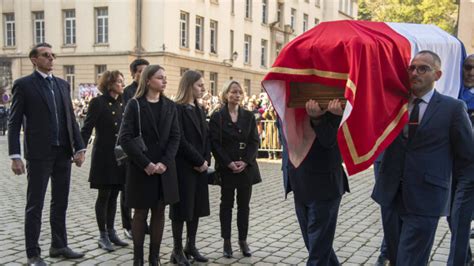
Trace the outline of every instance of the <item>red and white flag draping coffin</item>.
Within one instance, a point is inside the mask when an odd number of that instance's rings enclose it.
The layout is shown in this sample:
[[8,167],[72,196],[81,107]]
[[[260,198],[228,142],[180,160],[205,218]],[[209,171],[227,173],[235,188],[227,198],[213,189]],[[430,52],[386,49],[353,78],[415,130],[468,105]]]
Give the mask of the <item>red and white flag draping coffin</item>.
[[316,136],[309,123],[309,118],[303,108],[288,108],[290,82],[317,83],[328,86],[345,88],[344,96],[348,100],[337,136],[340,150],[349,175],[368,169],[375,159],[397,136],[407,122],[408,76],[406,69],[413,55],[422,50],[431,50],[439,54],[442,59],[443,78],[436,83],[436,89],[440,92],[457,98],[459,92],[462,55],[462,44],[455,38],[433,25],[428,25],[355,21],[336,21],[322,23],[293,40],[282,49],[271,69],[262,82],[263,86],[282,121],[283,135],[286,139],[290,161],[294,166],[298,167],[307,154]]

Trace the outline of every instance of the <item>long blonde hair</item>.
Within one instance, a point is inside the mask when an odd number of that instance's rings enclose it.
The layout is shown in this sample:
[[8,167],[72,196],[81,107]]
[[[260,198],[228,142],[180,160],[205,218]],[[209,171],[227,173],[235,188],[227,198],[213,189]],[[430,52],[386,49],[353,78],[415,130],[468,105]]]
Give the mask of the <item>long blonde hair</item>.
[[220,97],[219,97],[222,103],[224,103],[226,106],[228,102],[228,101],[226,97],[228,93],[229,92],[232,85],[235,84],[243,91],[242,87],[238,81],[234,80],[230,80],[226,82],[222,88],[222,89],[220,93]]
[[181,104],[189,103],[190,101],[193,97],[192,88],[195,82],[199,81],[202,77],[201,73],[197,71],[191,70],[187,70],[183,75],[180,81],[178,89],[177,94],[174,99],[176,103]]
[[155,73],[161,69],[161,70],[165,70],[164,68],[159,65],[148,65],[143,71],[141,75],[137,90],[134,96],[134,98],[139,98],[147,94],[148,90],[148,88],[147,84],[148,82]]

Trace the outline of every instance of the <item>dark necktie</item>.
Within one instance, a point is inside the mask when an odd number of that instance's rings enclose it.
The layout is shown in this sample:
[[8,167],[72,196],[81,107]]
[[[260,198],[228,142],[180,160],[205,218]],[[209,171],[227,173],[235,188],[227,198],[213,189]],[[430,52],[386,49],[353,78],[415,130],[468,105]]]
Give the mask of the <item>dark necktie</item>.
[[54,114],[54,122],[55,132],[53,137],[53,141],[55,145],[59,145],[59,119],[58,108],[58,104],[56,100],[57,94],[56,96],[57,91],[55,90],[55,86],[53,78],[50,76],[48,76],[44,79],[46,79],[50,92],[49,92],[52,99]]
[[414,105],[412,110],[410,114],[408,125],[409,126],[408,131],[408,139],[409,139],[413,138],[416,132],[419,122],[419,103],[423,101],[417,97],[413,102]]

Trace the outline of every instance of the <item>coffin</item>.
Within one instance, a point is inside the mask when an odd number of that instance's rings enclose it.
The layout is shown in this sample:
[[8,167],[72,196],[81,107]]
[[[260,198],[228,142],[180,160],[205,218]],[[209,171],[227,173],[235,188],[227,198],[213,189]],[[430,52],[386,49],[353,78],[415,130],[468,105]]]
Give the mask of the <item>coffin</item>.
[[291,82],[290,85],[290,91],[288,105],[289,108],[305,107],[306,102],[311,99],[317,101],[322,109],[326,109],[329,102],[330,101],[337,98],[345,105],[346,100],[344,97],[344,88],[326,86],[321,84],[315,83]]

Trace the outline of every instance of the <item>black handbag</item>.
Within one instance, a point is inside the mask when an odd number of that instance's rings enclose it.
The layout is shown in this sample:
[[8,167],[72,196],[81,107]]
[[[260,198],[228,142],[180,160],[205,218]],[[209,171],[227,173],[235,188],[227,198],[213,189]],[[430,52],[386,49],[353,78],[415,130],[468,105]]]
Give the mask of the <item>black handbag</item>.
[[[131,140],[131,145],[136,146],[142,151],[145,152],[147,151],[147,148],[142,137],[141,124],[140,110],[140,106],[138,100],[134,99],[137,102],[139,131],[139,135]],[[114,149],[114,153],[116,158],[117,163],[119,166],[123,164],[127,160],[128,156],[124,151],[122,147],[118,143],[119,138],[117,138],[116,144]]]

